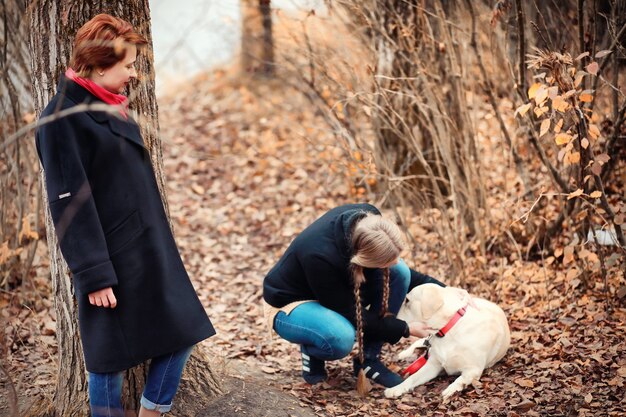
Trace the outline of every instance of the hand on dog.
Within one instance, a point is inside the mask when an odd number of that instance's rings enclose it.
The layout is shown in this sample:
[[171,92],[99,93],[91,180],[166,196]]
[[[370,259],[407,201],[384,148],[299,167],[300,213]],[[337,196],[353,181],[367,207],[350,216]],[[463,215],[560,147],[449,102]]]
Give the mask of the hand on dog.
[[411,322],[413,323],[408,323],[409,327],[409,331],[410,335],[422,338],[428,337],[430,334],[428,330],[431,330],[425,323],[421,322]]

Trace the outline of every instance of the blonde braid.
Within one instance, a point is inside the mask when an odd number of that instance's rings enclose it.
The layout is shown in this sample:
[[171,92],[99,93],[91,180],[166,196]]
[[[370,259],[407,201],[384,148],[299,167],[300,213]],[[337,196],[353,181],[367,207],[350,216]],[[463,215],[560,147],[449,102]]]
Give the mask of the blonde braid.
[[354,284],[355,307],[356,307],[355,317],[357,325],[356,334],[359,359],[362,365],[364,362],[364,345],[363,341],[364,339],[361,298],[360,293],[360,286],[364,279],[363,274],[363,268],[353,263],[351,266]]
[[365,278],[363,272],[363,267],[355,264],[351,264],[351,267],[354,284],[355,308],[356,321],[357,325],[356,334],[358,349],[358,356],[361,366],[358,373],[357,379],[356,390],[361,397],[365,397],[372,387],[363,368],[365,360],[364,353],[364,337],[362,311],[362,305],[361,300],[360,287]]
[[383,279],[384,277],[383,286],[383,294],[382,305],[380,313],[380,317],[384,317],[388,315],[388,305],[390,286],[390,268],[383,268]]

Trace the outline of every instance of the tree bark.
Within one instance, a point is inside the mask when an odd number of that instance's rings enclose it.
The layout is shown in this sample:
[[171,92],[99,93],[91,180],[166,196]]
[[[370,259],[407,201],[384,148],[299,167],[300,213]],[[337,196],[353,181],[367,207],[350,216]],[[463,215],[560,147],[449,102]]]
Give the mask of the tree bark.
[[262,71],[265,76],[272,76],[274,73],[274,51],[272,27],[271,2],[270,0],[259,0],[259,6],[262,17],[263,27],[263,44],[262,67]]
[[273,37],[272,32],[271,0],[241,0],[242,32],[240,58],[240,63],[242,72],[269,76],[273,75],[274,65]]
[[[140,126],[146,147],[149,151],[166,212],[169,213],[166,197],[161,143],[158,137],[158,111],[155,93],[153,59],[151,44],[150,14],[148,0],[104,0],[93,2],[84,2],[73,0],[41,0],[31,5],[30,33],[32,88],[35,111],[38,116],[54,94],[59,76],[68,66],[74,35],[81,26],[98,13],[107,13],[131,22],[136,30],[149,40],[149,47],[142,50],[137,61],[139,80],[130,95],[130,107],[136,120]],[[79,335],[76,304],[68,268],[61,254],[46,201],[45,217],[50,259],[50,264],[57,321],[57,336],[59,352],[59,371],[56,390],[52,407],[56,416],[89,416],[87,381]],[[182,387],[194,388],[195,397],[182,393],[182,401],[178,401],[171,415],[192,415],[208,398],[220,393],[218,379],[204,357],[199,358],[197,347],[188,364]],[[126,372],[123,403],[128,410],[137,410],[147,368],[143,365]],[[199,391],[196,387],[203,387],[205,391]]]

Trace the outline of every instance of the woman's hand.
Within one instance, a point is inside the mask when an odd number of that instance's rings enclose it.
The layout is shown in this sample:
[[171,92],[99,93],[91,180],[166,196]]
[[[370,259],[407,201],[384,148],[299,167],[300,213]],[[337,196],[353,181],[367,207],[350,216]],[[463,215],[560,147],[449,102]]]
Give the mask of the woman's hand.
[[408,323],[410,335],[422,338],[428,337],[431,334],[427,331],[431,329],[424,323],[420,322],[411,322],[413,323]]
[[109,308],[115,308],[117,304],[116,298],[111,287],[109,287],[90,293],[88,296],[90,304],[95,306]]

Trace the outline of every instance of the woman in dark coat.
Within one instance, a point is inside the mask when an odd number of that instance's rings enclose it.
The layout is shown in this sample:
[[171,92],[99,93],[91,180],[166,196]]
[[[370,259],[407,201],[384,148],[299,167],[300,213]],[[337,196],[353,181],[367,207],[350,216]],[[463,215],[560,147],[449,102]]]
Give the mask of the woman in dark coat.
[[[126,114],[126,97],[120,94],[137,75],[134,66],[138,48],[147,42],[126,21],[104,14],[92,19],[77,32],[70,69],[61,77],[56,94],[41,115],[41,123],[36,134],[36,146],[44,169],[50,210],[63,255],[71,270],[78,307],[78,318],[86,366],[89,373],[89,387],[92,415],[124,416],[120,402],[123,371],[150,359],[151,364],[141,402],[140,417],[157,416],[170,409],[186,360],[195,344],[216,333],[197,296],[183,265],[165,213],[148,152],[144,146],[138,125]],[[87,110],[72,112],[74,106],[89,105]]]
[[303,367],[302,375],[307,382],[314,384],[326,379],[325,361],[339,359],[349,354],[356,340],[359,350],[358,356],[354,360],[354,373],[360,377],[357,387],[362,393],[365,376],[386,387],[394,386],[403,381],[401,377],[387,368],[378,358],[384,342],[393,343],[411,335],[422,337],[426,336],[424,325],[419,323],[407,323],[395,317],[408,291],[418,285],[429,282],[444,285],[435,279],[410,269],[399,257],[404,247],[402,235],[397,225],[381,216],[377,208],[368,204],[349,204],[332,209],[299,234],[264,279],[263,294],[268,325],[286,340],[300,345]]

